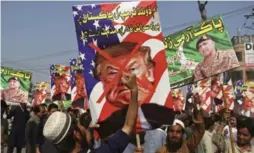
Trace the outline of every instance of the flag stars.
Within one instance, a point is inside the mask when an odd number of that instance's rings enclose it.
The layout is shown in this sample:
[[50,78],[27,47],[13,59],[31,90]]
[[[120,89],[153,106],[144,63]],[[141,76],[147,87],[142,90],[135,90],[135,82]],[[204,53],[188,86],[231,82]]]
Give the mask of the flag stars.
[[93,73],[91,69],[89,72],[89,73],[92,77],[93,75]]
[[82,5],[77,5],[76,7],[78,11],[82,11]]
[[73,11],[73,15],[74,17],[78,15],[78,12],[77,11]]
[[98,46],[97,41],[96,39],[93,39],[93,43],[97,46]]
[[97,31],[98,26],[99,27],[100,27],[99,22],[99,20],[95,20],[93,24],[95,27]]
[[96,6],[95,4],[91,4],[91,7],[92,9],[97,7]]
[[93,60],[92,60],[90,64],[91,66],[95,67],[95,64]]
[[86,46],[86,43],[89,41],[86,39],[84,39],[82,40],[83,46]]
[[84,53],[80,53],[80,56],[81,60],[86,60],[85,54]]

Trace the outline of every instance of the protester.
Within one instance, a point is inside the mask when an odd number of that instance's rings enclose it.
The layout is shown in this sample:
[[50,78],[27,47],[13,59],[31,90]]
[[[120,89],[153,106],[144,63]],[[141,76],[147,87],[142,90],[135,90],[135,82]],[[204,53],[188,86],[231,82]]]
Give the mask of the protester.
[[1,100],[1,145],[2,151],[4,146],[7,142],[8,134],[8,120],[4,118],[4,114],[7,110],[8,107],[5,101]]
[[200,100],[198,95],[194,95],[194,100],[193,100],[195,107],[194,106],[193,118],[193,122],[195,125],[195,127],[193,129],[192,135],[190,139],[185,141],[184,140],[184,128],[185,128],[184,124],[181,120],[177,119],[175,119],[173,125],[168,128],[168,134],[166,142],[166,144],[162,147],[157,150],[156,153],[164,153],[169,152],[184,153],[188,153],[193,152],[199,143],[205,131],[205,128],[203,116],[200,109]]
[[7,153],[13,153],[14,148],[16,147],[17,151],[15,152],[20,153],[21,153],[22,149],[25,145],[25,132],[26,124],[29,119],[30,116],[28,110],[27,112],[27,108],[26,103],[22,103],[18,106],[12,106],[9,108],[9,112],[7,114],[7,119],[14,118],[12,124],[12,126],[10,134],[8,138],[8,148]]
[[[243,117],[238,121],[237,128],[237,143],[236,141],[233,145],[235,149],[235,153],[254,153],[254,146],[251,145],[251,139],[254,135],[254,127],[251,118]],[[227,140],[226,141],[225,153],[232,153],[231,141]]]
[[25,135],[26,145],[26,153],[36,153],[36,141],[38,134],[38,127],[40,120],[40,119],[44,114],[44,107],[36,106],[35,106],[30,110],[34,112],[30,119],[28,121],[26,125]]
[[[235,116],[233,115],[234,116],[231,115],[230,119],[231,129],[232,127],[232,132],[234,140],[235,141],[237,141],[237,120]],[[229,126],[228,125],[224,127],[223,132],[224,138],[228,140],[230,139]]]
[[58,105],[57,105],[53,103],[52,103],[48,105],[48,109],[46,110],[48,110],[47,115],[46,117],[41,119],[39,124],[38,131],[38,135],[42,136],[40,137],[36,137],[38,138],[37,141],[37,153],[58,153],[55,147],[52,143],[52,142],[47,139],[43,136],[43,129],[46,122],[49,116],[53,113],[57,111],[58,111]]
[[[70,115],[62,112],[54,112],[49,118],[46,123],[44,128],[43,133],[45,137],[51,140],[58,150],[62,153],[86,153],[89,148],[86,133],[89,133],[88,129],[81,125],[80,121],[76,122]],[[107,141],[94,151],[97,153],[109,153],[113,152],[120,153],[124,151],[130,140],[130,136],[135,126],[137,115],[138,105],[137,101],[138,97],[138,93],[136,79],[136,75],[130,75],[126,74],[122,78],[121,77],[122,81],[131,92],[131,99],[124,126],[121,130],[118,130],[113,136],[109,137]]]

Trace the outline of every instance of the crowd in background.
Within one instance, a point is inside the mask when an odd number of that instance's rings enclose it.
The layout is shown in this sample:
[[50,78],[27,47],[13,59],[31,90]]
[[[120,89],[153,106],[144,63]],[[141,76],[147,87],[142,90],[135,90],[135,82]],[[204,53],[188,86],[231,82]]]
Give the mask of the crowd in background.
[[[123,127],[107,138],[100,139],[99,137],[95,136],[96,130],[100,125],[92,124],[92,121],[89,109],[87,110],[68,108],[67,110],[62,107],[52,103],[48,105],[44,104],[27,108],[26,104],[21,104],[18,106],[7,106],[6,101],[1,101],[1,143],[2,153],[5,146],[7,146],[7,153],[13,153],[15,147],[17,153],[20,153],[24,147],[27,153],[111,153],[172,153],[170,152],[184,153],[254,153],[254,119],[244,116],[235,114],[231,111],[225,109],[218,113],[211,113],[207,115],[200,107],[200,102],[199,95],[193,95],[193,109],[183,112],[175,114],[175,118],[172,125],[164,125],[159,128],[141,132],[137,136],[135,130],[138,108],[137,95],[137,87],[135,77],[130,77],[130,79],[122,82],[131,90],[131,99]],[[12,119],[10,131],[8,131],[9,127],[8,119]]]

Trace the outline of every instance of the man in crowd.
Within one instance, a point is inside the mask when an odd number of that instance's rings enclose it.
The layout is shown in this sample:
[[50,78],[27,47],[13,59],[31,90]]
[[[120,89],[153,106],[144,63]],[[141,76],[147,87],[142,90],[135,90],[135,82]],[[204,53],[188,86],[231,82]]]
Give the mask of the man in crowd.
[[58,106],[56,104],[52,103],[48,105],[48,109],[46,110],[48,110],[46,116],[42,117],[40,120],[39,126],[38,127],[38,131],[36,143],[37,147],[36,148],[36,152],[39,153],[57,153],[57,150],[56,149],[51,142],[52,141],[47,140],[43,135],[43,129],[46,122],[49,116],[53,113],[57,111],[58,111]]
[[[240,120],[238,120],[237,127],[237,140],[234,144],[233,146],[234,146],[235,153],[254,153],[254,146],[251,145],[251,139],[254,135],[254,126],[252,121],[251,118],[242,117],[242,119]],[[232,151],[231,142],[228,140],[226,140],[225,153],[232,153]]]
[[[234,140],[235,142],[237,139],[237,121],[236,116],[235,116],[232,114],[231,113],[230,120],[231,125],[232,129],[232,132]],[[225,139],[230,140],[229,128],[228,124],[227,126],[225,126],[223,130],[223,134]]]
[[17,153],[21,153],[22,148],[25,146],[25,132],[26,124],[30,117],[30,115],[27,109],[26,103],[22,103],[18,106],[11,106],[7,114],[7,119],[9,119],[13,117],[15,119],[13,119],[11,131],[8,138],[8,148],[7,153],[13,153],[14,148],[16,147],[17,151]]
[[205,128],[203,116],[200,109],[200,100],[198,95],[194,95],[194,99],[193,101],[195,106],[194,108],[193,117],[193,121],[195,125],[195,127],[193,129],[192,136],[188,140],[184,141],[184,128],[185,128],[184,124],[181,120],[177,119],[174,120],[173,125],[168,128],[168,133],[166,145],[160,148],[155,152],[158,153],[164,153],[168,152],[181,153],[188,153],[193,152],[200,142],[201,138],[202,138],[205,131]]
[[8,107],[5,101],[1,100],[1,149],[3,150],[4,145],[7,143],[8,133],[8,120],[4,118],[4,114],[7,110]]
[[28,121],[26,125],[25,133],[26,147],[26,153],[36,153],[36,142],[38,127],[40,120],[41,116],[42,117],[45,110],[43,110],[44,108],[39,106],[35,106],[30,110],[34,113],[33,114]]
[[1,90],[1,100],[9,101],[11,102],[26,103],[28,100],[28,93],[21,90],[20,87],[20,82],[17,77],[11,77],[8,81],[8,89],[5,89]]
[[210,36],[206,35],[203,35],[198,41],[196,47],[197,49],[204,58],[205,59],[196,66],[194,73],[194,80],[196,81],[212,76],[212,75],[221,73],[225,71],[236,67],[240,65],[233,49],[225,50],[216,50],[215,45],[215,43]]
[[[89,133],[88,129],[84,127],[80,121],[77,122],[68,114],[60,112],[54,112],[49,118],[46,123],[44,127],[43,133],[45,137],[51,140],[59,151],[59,152],[64,153],[85,153],[89,147],[86,134]],[[109,137],[107,141],[94,151],[97,153],[109,153],[113,152],[118,153],[123,152],[130,140],[130,136],[135,126],[137,116],[138,106],[138,92],[136,80],[136,75],[131,75],[125,74],[121,79],[126,86],[130,90],[131,94],[130,102],[126,117],[125,123],[121,130],[118,130],[113,136]]]

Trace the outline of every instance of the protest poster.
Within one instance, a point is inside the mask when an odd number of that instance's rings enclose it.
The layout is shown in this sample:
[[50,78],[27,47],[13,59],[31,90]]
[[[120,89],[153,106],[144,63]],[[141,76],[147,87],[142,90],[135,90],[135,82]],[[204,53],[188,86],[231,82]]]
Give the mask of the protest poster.
[[81,58],[74,58],[70,60],[70,64],[71,80],[71,95],[72,107],[77,108],[87,109],[88,107],[88,102],[85,85],[85,82],[83,74],[83,66]]
[[252,117],[253,119],[254,115],[254,81],[246,81],[244,86],[245,88],[246,89],[242,91],[242,94],[243,98],[242,105],[241,114],[246,115],[244,116]]
[[20,70],[9,67],[7,67],[1,66],[1,86],[0,84],[1,90],[1,100],[5,100],[6,102],[21,103],[26,103],[28,102],[28,98],[30,87],[32,73],[28,72],[24,70]]
[[207,19],[207,20],[189,27],[183,30],[170,35],[164,38],[164,42],[165,46],[169,73],[169,77],[170,83],[172,88],[174,88],[195,82],[212,76],[240,66],[227,31],[222,18],[220,15]]
[[165,54],[165,50],[157,6],[156,1],[138,1],[136,2],[121,2],[100,4],[80,5],[73,6],[73,13],[77,36],[78,46],[84,69],[84,75],[86,88],[93,122],[101,122],[108,118],[112,113],[127,107],[130,100],[130,92],[121,82],[121,77],[124,73],[135,73],[137,77],[138,87],[139,91],[138,100],[140,106],[139,115],[143,114],[142,120],[139,117],[138,126],[143,129],[147,127],[147,113],[157,114],[153,110],[147,111],[143,109],[142,105],[155,104],[162,105],[172,109],[170,89],[166,59]]
[[171,92],[172,96],[173,110],[176,111],[183,111],[184,109],[185,103],[184,94],[183,96],[184,92],[183,94],[184,91],[181,89],[172,89]]
[[245,54],[245,67],[251,69],[253,69],[254,71],[254,43],[244,43],[244,47],[245,51],[244,50]]
[[49,82],[37,82],[35,85],[33,91],[34,89],[34,93],[32,103],[33,106],[42,104],[43,102],[44,104],[47,97],[47,93],[49,86]]
[[61,65],[57,64],[52,64],[50,67],[51,85],[51,99],[54,101],[69,101],[71,100],[71,96],[70,79],[70,66]]

